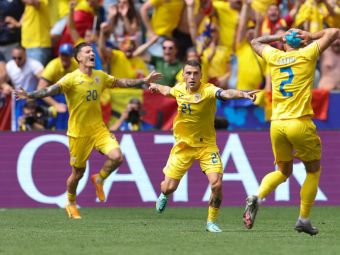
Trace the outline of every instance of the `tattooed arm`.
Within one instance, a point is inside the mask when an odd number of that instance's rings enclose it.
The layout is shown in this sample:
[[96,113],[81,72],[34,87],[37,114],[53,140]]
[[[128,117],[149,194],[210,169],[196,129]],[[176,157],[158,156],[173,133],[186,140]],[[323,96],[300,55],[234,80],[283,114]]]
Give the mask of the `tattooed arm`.
[[135,87],[141,85],[146,84],[146,82],[145,78],[141,78],[139,79],[117,79],[115,86],[117,87],[124,88],[128,88]]
[[251,44],[253,49],[258,55],[262,57],[262,52],[265,46],[272,42],[279,41],[283,40],[283,37],[278,35],[266,35],[264,36],[263,36],[256,38],[251,41]]
[[251,100],[254,101],[256,100],[256,93],[257,93],[261,90],[245,91],[237,90],[233,89],[229,89],[227,90],[220,90],[216,92],[216,98],[219,99],[224,100],[233,99],[246,98]]
[[151,83],[158,81],[162,76],[162,74],[154,71],[152,71],[147,77],[138,79],[117,79],[115,85],[115,87],[128,88],[134,87],[140,85],[145,84],[149,85]]
[[59,94],[61,93],[61,89],[59,85],[57,84],[52,85],[52,86],[31,92],[26,92],[23,88],[19,88],[19,89],[14,91],[15,96],[17,100],[22,99],[33,99],[42,98]]

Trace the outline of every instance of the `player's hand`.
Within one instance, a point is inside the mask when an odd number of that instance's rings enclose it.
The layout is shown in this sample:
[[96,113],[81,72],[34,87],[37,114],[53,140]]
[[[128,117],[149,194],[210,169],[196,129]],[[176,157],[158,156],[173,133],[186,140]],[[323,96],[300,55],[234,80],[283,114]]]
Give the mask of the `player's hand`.
[[28,94],[22,87],[18,88],[20,89],[14,90],[14,93],[16,100],[26,99],[28,98]]
[[243,91],[243,94],[244,98],[247,98],[253,101],[253,103],[256,99],[256,93],[260,92],[262,90],[253,90],[251,91]]
[[312,40],[312,37],[310,32],[299,29],[293,28],[295,29],[291,29],[289,30],[284,34],[286,35],[290,34],[293,30],[294,31],[297,33],[296,37],[302,39],[301,44],[305,46],[309,44]]
[[151,92],[152,93],[159,93],[159,90],[157,84],[153,83],[151,83],[149,87],[149,89]]
[[66,104],[62,103],[58,103],[55,105],[54,106],[56,109],[58,113],[65,113],[67,111],[67,107]]
[[151,83],[157,82],[159,80],[164,76],[160,73],[153,70],[145,79],[145,82],[148,86]]

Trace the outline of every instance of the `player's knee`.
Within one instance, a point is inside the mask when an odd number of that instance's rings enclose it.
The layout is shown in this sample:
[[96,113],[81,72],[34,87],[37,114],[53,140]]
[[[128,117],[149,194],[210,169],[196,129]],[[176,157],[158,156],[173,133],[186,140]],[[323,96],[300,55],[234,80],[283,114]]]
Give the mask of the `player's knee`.
[[112,165],[118,166],[122,164],[123,160],[123,154],[119,151],[116,151],[112,152],[107,155],[111,162],[112,160]]
[[211,189],[213,193],[217,193],[221,192],[222,188],[222,181],[221,179],[217,179],[217,180],[212,182],[211,185]]
[[74,175],[75,179],[79,180],[83,177],[85,170],[85,168],[74,168],[75,172],[74,170]]
[[320,169],[320,160],[316,160],[316,161],[303,162],[305,167],[306,171],[310,173],[315,173],[319,171]]
[[280,171],[281,171],[283,175],[284,175],[288,178],[292,173],[293,169],[293,161],[288,161],[290,162],[279,162],[277,163],[279,170]]

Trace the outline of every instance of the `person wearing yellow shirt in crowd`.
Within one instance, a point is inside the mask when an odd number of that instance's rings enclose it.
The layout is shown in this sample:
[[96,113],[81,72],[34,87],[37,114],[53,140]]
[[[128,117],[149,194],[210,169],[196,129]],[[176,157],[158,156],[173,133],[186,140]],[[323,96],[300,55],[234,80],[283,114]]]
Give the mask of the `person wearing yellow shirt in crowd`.
[[34,59],[38,60],[41,64],[46,65],[50,59],[52,55],[51,48],[50,25],[50,20],[48,6],[48,0],[23,0],[25,6],[25,10],[22,18],[21,41],[22,46],[26,48],[27,56]]
[[[301,199],[300,206],[300,214],[295,226],[296,231],[314,235],[318,234],[318,229],[312,226],[310,219],[310,213],[316,197],[321,170],[320,162],[321,156],[321,142],[312,119],[313,111],[311,103],[314,74],[319,55],[340,36],[340,29],[331,28],[314,33],[296,29],[291,29],[283,36],[274,35],[270,36],[263,36],[252,40],[252,47],[257,54],[265,59],[269,66],[272,80],[272,112],[270,132],[273,152],[278,169],[266,175],[262,180],[257,195],[248,196],[246,200],[246,207],[243,216],[245,227],[249,229],[253,227],[259,204],[279,185],[287,180],[293,171],[293,158],[299,158],[303,163],[307,172],[305,180],[301,188],[300,195]],[[278,50],[268,44],[274,41],[284,41],[285,51]]]
[[266,66],[264,60],[252,51],[254,50],[251,47],[250,41],[259,34],[260,26],[259,22],[256,22],[256,27],[247,27],[250,20],[251,8],[251,0],[246,0],[243,5],[241,11],[239,23],[237,28],[236,41],[236,50],[235,54],[237,58],[237,77],[236,88],[242,90],[249,90],[258,89],[265,85],[261,83],[264,81]]
[[[151,47],[149,49],[150,54],[158,57],[162,57],[162,42],[164,41],[164,37],[172,37],[174,31],[177,27],[180,21],[181,15],[185,4],[183,0],[173,0],[169,1],[157,0],[147,0],[142,6],[140,10],[141,17],[145,27],[147,31],[146,31],[148,38],[158,34],[159,38],[158,41]],[[152,15],[151,20],[149,17],[149,10],[152,10]]]
[[227,47],[227,51],[226,55],[230,57],[230,56],[234,51],[234,43],[236,32],[238,20],[239,13],[242,7],[242,0],[231,0],[227,1],[223,1],[213,1],[213,6],[218,17],[218,21],[217,25],[219,29],[218,33],[220,39],[219,44]]
[[306,0],[302,5],[297,15],[296,19],[294,23],[294,28],[302,25],[304,29],[311,32],[315,32],[319,31],[324,28],[324,23],[328,18],[335,17],[336,11],[340,12],[336,8],[336,4],[334,1],[331,5],[327,0]]
[[[38,89],[42,89],[54,84],[67,74],[72,72],[77,69],[78,66],[77,63],[73,57],[73,46],[70,44],[62,44],[59,48],[59,56],[48,63],[43,72],[40,78],[38,85]],[[68,116],[65,98],[64,95],[60,94],[53,97],[47,97],[43,99],[47,104],[55,108],[58,113],[55,128],[58,129],[63,130],[67,129],[67,122]]]
[[211,188],[211,192],[206,229],[207,231],[216,233],[222,231],[216,223],[219,211],[222,201],[222,180],[223,172],[222,165],[218,148],[216,144],[216,132],[214,127],[214,123],[216,108],[216,99],[224,101],[229,99],[244,98],[255,100],[257,91],[251,91],[247,92],[235,90],[224,90],[215,86],[210,83],[201,83],[201,67],[197,60],[188,61],[184,66],[183,71],[183,81],[172,87],[155,84],[151,84],[149,88],[151,91],[175,98],[178,105],[178,112],[175,118],[173,126],[174,137],[176,142],[172,149],[167,163],[163,170],[165,178],[161,185],[161,193],[156,203],[156,208],[157,212],[161,213],[165,210],[168,200],[168,196],[176,190],[179,184],[181,179],[196,159],[199,161],[203,172],[207,177]]
[[85,172],[86,162],[93,148],[99,151],[107,157],[103,167],[98,173],[91,176],[91,180],[95,186],[97,196],[100,201],[105,201],[105,195],[103,189],[103,182],[122,162],[123,156],[116,138],[109,131],[103,122],[99,98],[104,88],[133,87],[142,83],[149,83],[157,81],[160,78],[161,74],[154,72],[150,73],[146,78],[140,79],[118,79],[105,73],[102,71],[93,69],[95,64],[94,60],[95,56],[92,46],[86,43],[81,43],[75,47],[74,54],[76,60],[79,64],[79,68],[73,72],[66,75],[55,84],[46,88],[27,93],[24,89],[19,89],[14,92],[17,99],[25,99],[29,98],[34,99],[47,97],[62,93],[65,94],[68,107],[70,114],[67,134],[69,138],[70,150],[70,164],[72,167],[72,172],[67,181],[67,193],[68,201],[65,208],[69,218],[76,219],[81,219],[76,202],[76,191],[79,181]]

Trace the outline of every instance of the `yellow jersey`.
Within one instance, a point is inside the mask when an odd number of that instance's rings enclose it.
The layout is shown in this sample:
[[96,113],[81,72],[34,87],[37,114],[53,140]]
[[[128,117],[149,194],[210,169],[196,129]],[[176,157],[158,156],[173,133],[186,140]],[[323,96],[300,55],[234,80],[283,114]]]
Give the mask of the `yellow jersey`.
[[42,75],[42,78],[53,84],[60,80],[62,77],[68,73],[72,72],[78,68],[78,65],[75,59],[73,58],[71,59],[71,63],[68,69],[65,70],[62,65],[62,63],[60,57],[57,57],[49,62],[45,68]]
[[61,88],[61,90],[65,95],[69,112],[68,130],[66,135],[73,137],[81,137],[90,136],[100,129],[105,127],[102,116],[100,101],[100,96],[105,88],[113,88],[116,82],[116,78],[107,74],[100,70],[93,70],[91,76],[83,73],[78,69],[73,72],[66,75],[61,80],[57,82]]
[[123,51],[117,50],[112,50],[112,54],[109,65],[110,65],[110,74],[118,78],[131,78],[131,79],[136,77],[136,73],[133,69],[131,64]]
[[51,47],[51,41],[50,30],[51,26],[50,23],[50,19],[48,5],[48,0],[39,0],[39,8],[35,7],[32,5],[26,5],[24,13],[22,19],[22,23],[21,44],[26,48],[47,47]]
[[177,111],[177,115],[174,120],[173,129],[176,142],[183,142],[193,147],[216,146],[216,132],[214,127],[214,123],[216,108],[216,92],[221,89],[210,83],[201,83],[199,90],[195,93],[191,93],[187,90],[185,82],[180,82],[170,89],[170,94],[176,98],[178,107]]
[[173,31],[179,23],[182,11],[184,7],[184,1],[180,0],[173,0],[169,1],[159,0],[150,0],[150,4],[155,8],[152,15],[151,24],[152,28],[157,35],[159,35],[171,37]]
[[229,55],[233,53],[234,45],[234,41],[235,35],[237,28],[239,13],[235,10],[230,7],[230,3],[229,2],[221,1],[215,1],[214,0],[213,5],[217,12],[218,16],[219,38],[219,44],[227,47],[228,53]]
[[272,80],[272,120],[287,119],[297,118],[308,115],[310,116],[314,115],[311,103],[312,96],[311,91],[313,87],[314,78],[314,74],[319,53],[319,46],[317,40],[306,47],[297,50],[286,52],[276,49],[268,45],[263,50],[262,55],[266,62],[268,63]]

